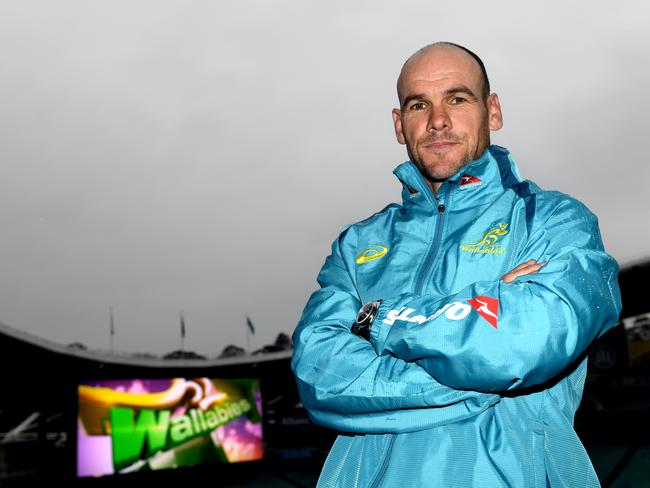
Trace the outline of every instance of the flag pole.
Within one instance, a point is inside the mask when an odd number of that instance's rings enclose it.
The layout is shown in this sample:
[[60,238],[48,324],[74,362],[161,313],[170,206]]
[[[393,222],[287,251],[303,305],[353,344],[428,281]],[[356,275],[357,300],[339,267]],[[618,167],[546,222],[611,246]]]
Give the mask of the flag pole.
[[110,350],[111,354],[113,353],[114,349],[114,336],[115,332],[114,325],[114,319],[113,308],[111,305],[109,308],[109,326],[110,346]]
[[180,316],[180,330],[181,334],[180,343],[180,350],[183,351],[184,349],[184,343],[186,331],[186,329],[183,311],[181,311]]
[[250,344],[250,340],[251,334],[255,334],[255,329],[253,324],[252,321],[249,316],[246,316],[246,347],[248,354],[251,354]]

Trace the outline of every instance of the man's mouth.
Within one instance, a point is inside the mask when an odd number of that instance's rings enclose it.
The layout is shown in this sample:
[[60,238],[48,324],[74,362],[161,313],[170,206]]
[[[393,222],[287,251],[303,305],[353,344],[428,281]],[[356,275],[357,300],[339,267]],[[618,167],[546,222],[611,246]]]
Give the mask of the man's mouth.
[[457,142],[453,141],[436,141],[432,142],[423,144],[425,148],[436,152],[443,152],[451,150],[454,146],[458,144]]

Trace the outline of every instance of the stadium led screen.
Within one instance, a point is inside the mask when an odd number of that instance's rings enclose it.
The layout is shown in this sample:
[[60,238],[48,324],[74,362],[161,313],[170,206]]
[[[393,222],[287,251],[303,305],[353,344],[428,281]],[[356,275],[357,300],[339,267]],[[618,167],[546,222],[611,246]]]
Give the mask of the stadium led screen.
[[77,477],[99,476],[143,470],[155,470],[213,462],[229,463],[257,460],[263,458],[260,387],[258,379],[219,379],[197,378],[192,379],[174,378],[170,379],[142,379],[86,381],[78,386]]

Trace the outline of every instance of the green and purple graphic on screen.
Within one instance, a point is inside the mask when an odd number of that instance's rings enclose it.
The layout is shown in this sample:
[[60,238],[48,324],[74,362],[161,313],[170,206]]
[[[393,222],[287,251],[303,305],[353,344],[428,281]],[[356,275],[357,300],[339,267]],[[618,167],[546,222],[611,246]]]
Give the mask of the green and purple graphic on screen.
[[78,388],[79,401],[77,445],[77,477],[100,476],[142,470],[155,470],[213,462],[229,463],[258,460],[263,457],[260,386],[258,379],[244,379],[174,378],[170,379],[141,379],[84,381]]

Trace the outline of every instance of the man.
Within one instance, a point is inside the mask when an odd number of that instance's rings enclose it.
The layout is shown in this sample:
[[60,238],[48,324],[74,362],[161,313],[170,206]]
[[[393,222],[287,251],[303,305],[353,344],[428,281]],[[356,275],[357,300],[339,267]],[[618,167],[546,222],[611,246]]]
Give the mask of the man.
[[392,111],[397,140],[406,146],[410,160],[394,170],[403,187],[403,203],[390,205],[370,218],[346,228],[336,240],[318,278],[321,288],[310,297],[294,336],[295,347],[292,365],[303,402],[315,422],[342,432],[329,454],[318,484],[324,487],[598,487],[597,477],[572,424],[584,387],[587,346],[617,321],[620,305],[616,262],[604,252],[595,216],[577,201],[561,193],[544,191],[531,182],[522,180],[507,150],[490,144],[490,132],[503,126],[498,95],[491,93],[482,61],[469,50],[451,43],[437,43],[421,49],[406,62],[398,79],[399,108]]

